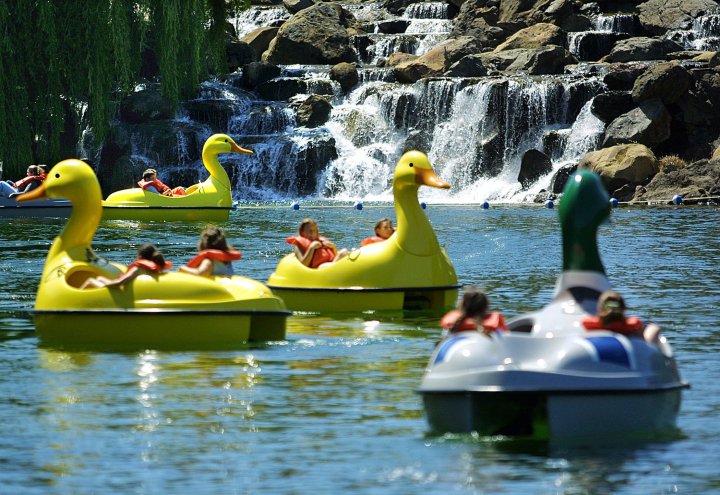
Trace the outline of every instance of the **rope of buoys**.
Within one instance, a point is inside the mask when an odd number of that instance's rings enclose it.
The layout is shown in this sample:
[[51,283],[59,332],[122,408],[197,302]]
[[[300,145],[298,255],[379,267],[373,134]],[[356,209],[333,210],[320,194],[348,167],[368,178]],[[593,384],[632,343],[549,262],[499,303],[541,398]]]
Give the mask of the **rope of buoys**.
[[[720,204],[720,196],[708,196],[696,198],[685,198],[678,193],[669,200],[620,201],[613,197],[609,200],[612,207],[623,205],[631,206],[636,205],[673,205]],[[393,207],[393,202],[389,201],[386,203],[366,205],[361,201],[357,201],[350,204],[301,205],[303,209],[338,209],[350,207],[359,210],[370,208],[384,208]],[[425,210],[428,206],[437,207],[478,207],[482,209],[490,209],[490,203],[487,199],[480,203],[434,203],[429,205],[425,202],[420,202],[421,207]],[[542,207],[549,209],[553,209],[558,200],[549,199],[541,203],[495,203],[500,206]],[[233,209],[288,209],[288,204],[248,205],[242,205],[236,201],[233,205]],[[299,210],[301,206],[299,201],[292,201],[289,206],[292,210]]]

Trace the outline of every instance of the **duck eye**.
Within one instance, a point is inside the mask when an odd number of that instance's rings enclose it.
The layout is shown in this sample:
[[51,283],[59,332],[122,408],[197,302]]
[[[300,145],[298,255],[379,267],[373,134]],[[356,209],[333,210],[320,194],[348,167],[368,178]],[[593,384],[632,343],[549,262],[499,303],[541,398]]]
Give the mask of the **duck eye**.
[[59,172],[58,174],[57,172],[55,175],[55,178],[59,178],[60,176]]
[[409,166],[412,167],[415,165],[412,163],[410,163]]

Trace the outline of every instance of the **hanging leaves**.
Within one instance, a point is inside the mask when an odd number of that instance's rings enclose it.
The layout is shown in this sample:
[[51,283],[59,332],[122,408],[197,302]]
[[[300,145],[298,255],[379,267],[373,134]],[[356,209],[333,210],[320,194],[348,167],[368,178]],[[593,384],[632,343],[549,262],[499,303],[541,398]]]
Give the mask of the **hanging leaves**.
[[[0,169],[3,179],[20,177],[30,163],[54,163],[73,154],[80,130],[80,113],[84,110],[97,140],[103,140],[120,99],[131,92],[141,80],[142,56],[148,49],[157,57],[162,94],[174,104],[196,92],[202,79],[211,72],[223,70],[224,58],[226,0],[76,0],[72,2],[59,2],[51,0],[16,0],[0,3]],[[247,0],[231,0],[231,9],[247,8]]]

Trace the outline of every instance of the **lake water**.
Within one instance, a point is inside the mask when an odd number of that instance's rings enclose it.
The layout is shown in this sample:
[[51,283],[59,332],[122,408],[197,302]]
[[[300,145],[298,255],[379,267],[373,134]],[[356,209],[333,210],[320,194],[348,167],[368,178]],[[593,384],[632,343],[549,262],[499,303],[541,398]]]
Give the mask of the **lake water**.
[[[72,352],[40,346],[29,316],[47,249],[65,222],[60,219],[0,220],[0,292],[0,494],[305,494],[310,493],[397,494],[496,493],[519,494],[613,494],[720,493],[720,333],[717,328],[720,303],[720,207],[620,207],[599,233],[602,258],[614,287],[624,293],[631,312],[661,325],[675,350],[681,374],[693,387],[684,393],[677,431],[655,440],[609,445],[568,446],[475,437],[471,435],[429,436],[417,387],[439,332],[436,314],[295,315],[289,319],[287,341],[220,352]],[[490,208],[430,205],[426,211],[464,284],[479,284],[489,291],[492,305],[509,317],[547,304],[562,260],[557,210],[529,206],[494,206]],[[355,208],[335,204],[315,208],[263,207],[238,209],[224,227],[232,244],[245,253],[235,272],[265,281],[288,247],[284,242],[305,215],[318,219],[321,232],[342,247],[352,247],[369,234],[377,218],[395,215],[390,206]],[[139,243],[154,242],[177,265],[193,255],[202,223],[104,222],[95,237],[95,251],[112,260],[129,264]]]

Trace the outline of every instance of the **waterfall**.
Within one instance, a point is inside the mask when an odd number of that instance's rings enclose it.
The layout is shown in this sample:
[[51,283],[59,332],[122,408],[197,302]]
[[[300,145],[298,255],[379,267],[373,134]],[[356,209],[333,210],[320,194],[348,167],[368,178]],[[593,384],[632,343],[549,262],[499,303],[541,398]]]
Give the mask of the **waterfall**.
[[698,50],[713,51],[720,50],[720,14],[711,14],[697,17],[693,20],[693,24],[691,30],[679,30],[668,33],[667,37],[677,42],[689,50]]

